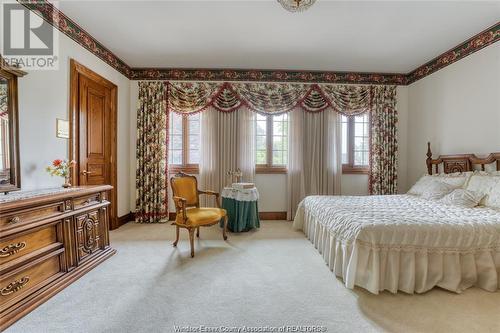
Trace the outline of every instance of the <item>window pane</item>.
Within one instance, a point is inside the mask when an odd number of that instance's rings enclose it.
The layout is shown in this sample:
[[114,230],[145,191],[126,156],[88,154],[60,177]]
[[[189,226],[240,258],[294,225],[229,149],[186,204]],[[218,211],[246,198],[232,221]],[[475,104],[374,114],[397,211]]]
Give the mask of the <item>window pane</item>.
[[266,137],[264,136],[257,136],[256,139],[256,149],[259,150],[266,150]]
[[176,113],[172,112],[170,112],[170,134],[182,134],[182,116]]
[[[347,165],[348,161],[348,126],[347,122],[342,122],[342,128],[341,126],[342,136],[342,163]],[[347,120],[348,119],[344,116],[341,117],[344,118]]]
[[188,159],[187,164],[199,164],[200,135],[200,114],[198,113],[193,115],[188,116],[187,130],[188,132],[188,141],[187,143],[189,147],[188,155]]
[[352,147],[354,155],[354,160],[353,162],[355,166],[364,166],[368,165],[369,161],[369,137],[368,132],[369,130],[368,115],[367,113],[354,117],[354,134],[353,132],[354,140],[354,147]]
[[190,150],[189,153],[189,163],[192,164],[198,164],[199,162],[200,157],[199,153],[199,149],[195,149],[197,150]]
[[344,164],[348,164],[349,162],[349,136],[350,134],[348,130],[349,126],[349,118],[344,115],[341,115],[341,136],[342,140],[341,145],[341,153],[342,163]]
[[273,134],[272,143],[272,161],[271,161],[273,165],[286,165],[288,161],[287,158],[288,154],[288,114],[283,114],[281,115],[273,116],[272,119]]
[[199,149],[199,143],[200,145],[199,139],[199,135],[190,135],[189,138],[189,146],[191,150],[195,150]]
[[259,121],[266,121],[267,117],[267,116],[262,115],[258,113],[256,115],[256,120]]
[[266,164],[266,151],[261,150],[257,150],[256,153],[256,164]]
[[169,117],[169,164],[182,164],[182,135],[183,131],[182,124],[182,116],[174,112],[170,112]]
[[273,139],[273,151],[276,150],[283,150],[283,141],[284,141],[282,136],[274,136]]
[[172,135],[170,141],[170,149],[182,149],[182,136],[178,135]]
[[256,135],[266,135],[266,121],[257,121],[256,124]]
[[364,123],[361,123],[357,122],[356,124],[355,122],[354,135],[357,136],[363,136],[364,133],[363,132]]
[[284,162],[283,155],[283,151],[273,151],[273,159],[272,163],[275,165],[282,165],[286,164]]
[[273,123],[273,135],[282,135],[283,131],[283,122],[278,121],[274,120]]
[[355,137],[354,140],[354,149],[355,151],[364,150],[364,138],[362,137]]
[[363,152],[355,152],[354,155],[354,165],[363,165]]
[[267,164],[267,117],[260,114],[256,114],[255,121],[256,148],[255,153],[256,154],[255,161],[256,164]]
[[200,129],[199,114],[188,117],[190,118],[189,119],[189,134],[192,135],[200,135]]
[[171,150],[169,156],[169,164],[182,164],[182,150]]

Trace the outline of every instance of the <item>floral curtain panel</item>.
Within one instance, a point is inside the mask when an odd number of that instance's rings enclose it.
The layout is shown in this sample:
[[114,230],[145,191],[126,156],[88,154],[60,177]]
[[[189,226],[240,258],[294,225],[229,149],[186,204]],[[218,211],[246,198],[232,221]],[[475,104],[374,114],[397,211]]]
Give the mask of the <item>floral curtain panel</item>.
[[370,165],[369,188],[370,194],[380,195],[397,193],[397,156],[398,152],[397,129],[398,116],[396,108],[396,86],[375,86],[373,89],[373,104],[371,112],[371,122]]
[[166,106],[167,86],[162,82],[139,82],[139,98],[137,116],[137,133],[136,156],[137,161],[136,176],[136,222],[142,223],[168,222],[168,193],[167,189],[168,175],[168,114]]

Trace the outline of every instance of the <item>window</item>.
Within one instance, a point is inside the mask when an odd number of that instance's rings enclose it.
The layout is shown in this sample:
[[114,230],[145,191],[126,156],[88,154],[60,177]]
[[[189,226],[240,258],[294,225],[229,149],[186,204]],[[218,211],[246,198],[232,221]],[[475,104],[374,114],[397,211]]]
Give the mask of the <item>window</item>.
[[173,172],[179,171],[194,172],[198,172],[198,165],[200,157],[200,117],[199,113],[194,115],[184,117],[176,113],[172,112],[169,118],[169,164]]
[[351,117],[341,116],[342,132],[342,153],[343,173],[368,173],[369,167],[369,117],[367,113],[360,115]]
[[256,172],[265,173],[277,173],[286,172],[286,167],[288,160],[288,114],[285,114],[273,116],[270,115],[266,116],[257,114],[255,119],[256,157]]

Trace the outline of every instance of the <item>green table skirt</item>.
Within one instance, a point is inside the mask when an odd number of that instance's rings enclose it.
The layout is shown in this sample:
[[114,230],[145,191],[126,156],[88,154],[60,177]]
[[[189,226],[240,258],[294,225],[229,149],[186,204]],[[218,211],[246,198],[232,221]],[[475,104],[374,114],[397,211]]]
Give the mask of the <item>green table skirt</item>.
[[[260,223],[258,213],[258,206],[257,201],[238,201],[234,199],[222,197],[222,208],[226,210],[228,215],[228,229],[233,232],[239,232],[248,231],[254,228],[260,228]],[[223,219],[220,223],[221,226],[223,226]]]

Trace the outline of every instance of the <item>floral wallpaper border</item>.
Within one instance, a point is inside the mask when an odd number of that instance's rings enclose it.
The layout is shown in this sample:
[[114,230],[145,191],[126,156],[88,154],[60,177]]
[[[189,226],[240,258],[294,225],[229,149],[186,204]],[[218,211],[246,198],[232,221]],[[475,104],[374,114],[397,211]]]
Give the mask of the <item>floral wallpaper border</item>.
[[123,61],[72,20],[46,0],[16,0],[21,4],[34,12],[79,44],[128,78],[134,80],[173,80],[196,81],[244,81],[277,82],[324,83],[386,84],[391,85],[408,85],[425,77],[475,52],[500,40],[500,21],[496,24],[414,70],[406,74],[400,73],[371,73],[316,71],[272,70],[246,69],[193,69],[171,68],[132,68]]
[[405,83],[408,85],[421,79],[451,64],[500,40],[500,22],[497,22],[496,24],[448,51],[442,54],[425,64],[412,71],[406,75],[407,82]]
[[125,76],[130,79],[132,70],[128,65],[76,23],[68,17],[51,3],[45,0],[16,0],[22,5],[41,17],[46,21],[83,47],[121,73]]
[[406,85],[406,76],[402,74],[378,73],[364,73],[313,71],[273,70],[241,69],[183,69],[167,68],[163,69],[153,68],[134,68],[131,79],[138,80],[168,80],[197,81],[248,81],[271,82],[321,83],[341,83],[374,84]]

